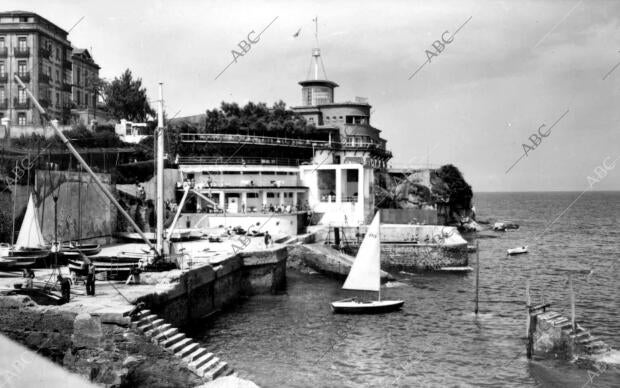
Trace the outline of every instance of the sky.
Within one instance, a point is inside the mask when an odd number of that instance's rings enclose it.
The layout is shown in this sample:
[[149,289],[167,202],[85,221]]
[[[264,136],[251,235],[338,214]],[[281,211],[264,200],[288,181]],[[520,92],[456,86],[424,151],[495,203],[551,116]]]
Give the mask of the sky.
[[[296,83],[308,77],[312,48],[316,46],[314,16],[318,16],[318,40],[328,78],[340,85],[335,94],[336,101],[354,100],[356,96],[365,97],[373,107],[371,124],[380,129],[394,156],[392,165],[455,164],[475,191],[557,191],[620,190],[620,65],[620,2],[611,0],[405,1],[188,1],[25,1],[3,0],[3,10],[32,10],[67,30],[84,17],[68,36],[75,46],[89,49],[101,68],[101,76],[111,80],[128,68],[144,82],[151,99],[157,100],[157,82],[163,82],[167,115],[195,115],[218,106],[223,101],[240,103],[285,101],[290,107],[301,104],[301,87]],[[252,38],[268,26],[255,44],[215,79],[233,60],[232,50],[240,51],[238,42]],[[432,44],[444,36],[448,39],[461,26],[454,38],[439,54]]]

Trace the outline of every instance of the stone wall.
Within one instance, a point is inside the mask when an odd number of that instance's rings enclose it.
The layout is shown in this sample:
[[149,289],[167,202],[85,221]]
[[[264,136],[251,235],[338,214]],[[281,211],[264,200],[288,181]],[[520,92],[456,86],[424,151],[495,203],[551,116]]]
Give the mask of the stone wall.
[[283,289],[286,284],[286,266],[287,254],[286,247],[262,251],[243,251],[218,262],[212,262],[210,266],[202,266],[182,273],[178,281],[172,288],[162,292],[156,292],[139,298],[137,302],[144,302],[149,309],[171,324],[182,327],[189,325],[192,321],[203,318],[229,305],[241,297],[251,295],[270,292],[274,293]]
[[386,243],[381,245],[381,264],[383,268],[398,270],[420,271],[435,270],[444,267],[468,266],[468,256],[467,247],[447,247],[439,245],[396,243]]
[[[38,195],[37,201],[39,220],[44,238],[48,241],[54,241],[54,208],[53,193],[58,194],[58,237],[60,241],[76,240],[80,234],[79,229],[81,223],[81,237],[84,241],[89,239],[103,243],[111,243],[112,235],[116,229],[116,220],[117,212],[115,208],[92,179],[87,172],[79,173],[75,171],[49,171],[37,170],[35,187]],[[112,190],[110,174],[97,174],[109,190]],[[78,196],[81,203],[81,216],[78,207]]]

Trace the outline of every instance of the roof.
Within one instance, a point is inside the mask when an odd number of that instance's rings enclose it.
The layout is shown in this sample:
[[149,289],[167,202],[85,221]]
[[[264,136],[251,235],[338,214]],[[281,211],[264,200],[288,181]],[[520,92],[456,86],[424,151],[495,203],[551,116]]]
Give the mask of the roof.
[[0,12],[0,16],[12,16],[10,17],[19,16],[33,16],[40,19],[40,20],[50,24],[61,31],[68,36],[68,32],[54,23],[38,14],[30,11],[15,10],[13,11]]
[[302,86],[311,86],[315,85],[320,86],[327,86],[333,88],[340,86],[336,83],[332,81],[326,80],[303,80],[305,81],[301,81],[298,83]]

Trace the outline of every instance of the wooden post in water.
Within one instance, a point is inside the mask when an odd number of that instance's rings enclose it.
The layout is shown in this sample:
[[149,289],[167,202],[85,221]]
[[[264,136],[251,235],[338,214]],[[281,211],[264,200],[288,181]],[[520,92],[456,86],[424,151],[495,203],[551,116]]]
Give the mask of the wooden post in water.
[[529,277],[526,281],[526,310],[527,314],[526,325],[526,336],[530,337],[529,336],[530,334],[530,309],[531,305],[530,288],[530,284]]
[[575,333],[576,326],[575,323],[575,301],[573,285],[572,279],[572,275],[570,273],[569,275],[569,289],[570,293],[571,313],[571,318],[572,332]]
[[476,245],[476,268],[475,289],[475,313],[477,316],[479,309],[479,269],[480,265],[479,256],[479,243],[477,240]]

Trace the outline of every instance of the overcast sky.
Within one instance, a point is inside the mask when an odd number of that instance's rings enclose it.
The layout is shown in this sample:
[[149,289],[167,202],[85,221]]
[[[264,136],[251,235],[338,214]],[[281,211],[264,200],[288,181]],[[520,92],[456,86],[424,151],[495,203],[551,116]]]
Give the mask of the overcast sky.
[[[459,167],[476,191],[587,190],[589,180],[595,190],[620,190],[620,166],[611,169],[612,161],[620,157],[620,67],[608,74],[620,60],[619,28],[620,2],[611,0],[523,1],[312,1],[126,1],[25,1],[3,0],[3,10],[33,10],[67,30],[82,16],[86,16],[69,34],[74,46],[89,48],[102,69],[101,76],[112,79],[128,67],[142,78],[152,98],[156,98],[158,81],[165,82],[166,109],[171,116],[181,109],[181,116],[201,113],[226,101],[261,101],[270,104],[282,98],[289,106],[301,104],[299,81],[306,78],[315,41],[313,18],[318,15],[320,44],[328,78],[338,83],[336,101],[352,100],[357,96],[367,97],[374,110],[371,124],[380,129],[394,155],[393,164],[452,163]],[[259,32],[276,19],[249,51],[215,80],[216,75],[233,60],[231,50],[252,31]],[[413,78],[408,79],[427,59],[425,52],[446,31],[451,33],[472,17],[441,54],[431,59]],[[507,173],[512,164],[524,154],[523,143],[544,124],[540,132],[545,133],[557,121],[551,132]],[[594,170],[606,162],[607,170],[598,169],[600,180]],[[298,38],[292,37],[301,28]]]

